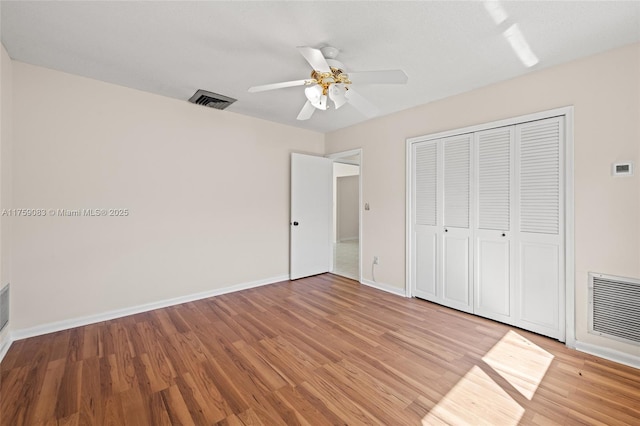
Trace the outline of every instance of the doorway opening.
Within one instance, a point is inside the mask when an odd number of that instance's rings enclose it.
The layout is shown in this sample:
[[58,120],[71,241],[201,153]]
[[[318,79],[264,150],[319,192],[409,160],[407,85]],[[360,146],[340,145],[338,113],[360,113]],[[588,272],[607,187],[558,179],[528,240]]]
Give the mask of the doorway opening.
[[328,156],[334,161],[333,168],[333,219],[332,242],[332,273],[360,281],[361,270],[360,266],[361,228],[361,213],[360,209],[361,203],[361,149],[335,154]]

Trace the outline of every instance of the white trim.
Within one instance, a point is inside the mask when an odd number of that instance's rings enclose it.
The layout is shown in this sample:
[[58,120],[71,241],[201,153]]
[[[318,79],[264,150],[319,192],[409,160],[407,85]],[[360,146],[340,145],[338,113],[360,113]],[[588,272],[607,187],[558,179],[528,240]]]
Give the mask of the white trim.
[[413,252],[412,216],[412,204],[411,206],[413,188],[412,181],[413,164],[412,159],[412,147],[414,142],[407,138],[405,149],[405,223],[405,297],[413,297],[412,278],[412,268],[413,266],[410,258]]
[[640,357],[623,352],[593,344],[575,341],[575,349],[579,351],[593,355],[632,367],[640,369]]
[[[340,161],[335,161],[341,158],[359,155],[359,212],[359,234],[357,238],[359,242],[358,253],[358,276],[356,280],[361,280],[362,276],[362,266],[363,260],[362,256],[363,240],[363,183],[363,148],[358,148],[350,150],[325,155],[326,158],[332,159],[336,162]],[[333,273],[334,266],[333,263],[333,244],[331,250],[331,268],[329,272]]]
[[437,139],[469,133],[509,126],[553,117],[564,116],[573,111],[573,106],[568,106],[524,115],[486,123],[430,134],[409,138],[407,138],[406,143],[411,144],[428,140]]
[[356,149],[355,149],[329,154],[326,155],[326,158],[334,159],[340,159],[340,158],[353,156],[362,153],[362,148],[358,148]]
[[231,286],[183,296],[145,304],[122,309],[113,310],[98,314],[64,320],[28,328],[14,331],[11,334],[11,340],[18,340],[91,324],[123,317],[153,310],[207,298],[224,294],[253,288],[275,283],[290,280],[288,275],[274,277],[245,283],[236,284]]
[[570,106],[560,109],[564,110],[565,122],[565,222],[565,296],[565,344],[569,347],[574,348],[576,343],[575,320],[575,238],[574,234],[575,230],[574,201],[574,107]]
[[371,281],[371,280],[362,279],[360,282],[362,284],[383,291],[399,296],[403,297],[407,297],[404,289],[378,282]]
[[1,363],[4,357],[7,353],[13,341],[11,337],[12,337],[10,332],[6,334],[4,341],[0,346],[0,361]]

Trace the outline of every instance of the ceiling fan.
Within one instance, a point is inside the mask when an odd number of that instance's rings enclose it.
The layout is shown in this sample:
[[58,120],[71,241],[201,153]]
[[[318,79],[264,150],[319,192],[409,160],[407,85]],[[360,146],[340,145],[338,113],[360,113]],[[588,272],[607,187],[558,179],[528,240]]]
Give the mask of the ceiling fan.
[[298,80],[255,86],[247,90],[252,93],[297,86],[306,86],[305,93],[307,100],[297,117],[298,121],[310,119],[316,109],[325,110],[329,108],[328,100],[332,101],[336,110],[347,103],[349,103],[367,117],[372,117],[378,115],[378,109],[354,89],[352,84],[406,84],[408,77],[402,70],[393,70],[354,72],[347,73],[343,64],[335,59],[339,51],[337,48],[329,46],[318,49],[306,46],[297,48],[312,68],[310,79]]

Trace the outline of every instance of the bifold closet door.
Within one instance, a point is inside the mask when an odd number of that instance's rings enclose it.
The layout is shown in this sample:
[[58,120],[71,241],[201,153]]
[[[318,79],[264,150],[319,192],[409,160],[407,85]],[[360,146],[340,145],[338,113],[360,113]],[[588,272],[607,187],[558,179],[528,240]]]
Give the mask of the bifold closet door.
[[564,300],[564,195],[563,191],[564,185],[564,121],[562,117],[558,117],[517,125],[515,129],[516,147],[516,174],[518,217],[517,232],[517,273],[516,280],[517,316],[515,325],[555,338],[564,339],[564,319],[560,314]]
[[514,258],[513,251],[512,210],[514,171],[513,162],[514,126],[477,132],[474,140],[476,172],[475,177],[476,203],[475,255],[474,282],[474,313],[503,322],[512,323],[514,294],[512,287],[514,272],[512,265]]
[[414,295],[447,306],[510,324],[558,339],[564,340],[564,277],[565,271],[564,232],[564,117],[556,117],[416,143],[412,146],[411,240],[411,282]]
[[442,276],[440,283],[442,287],[440,294],[445,305],[468,312],[473,312],[473,288],[471,284],[472,256],[471,225],[471,212],[470,207],[472,202],[471,183],[472,170],[471,155],[473,134],[465,134],[442,139],[443,159],[443,225],[441,253]]
[[439,140],[433,140],[416,144],[412,147],[412,168],[413,190],[412,199],[413,245],[412,249],[413,263],[412,278],[415,296],[433,301],[438,301],[437,286],[439,274],[437,264],[440,257],[438,253],[439,239],[438,225],[441,220],[439,211],[441,194],[439,189],[441,168],[439,166],[441,150]]
[[413,182],[412,206],[413,242],[412,252],[414,268],[412,274],[415,296],[427,299],[450,307],[468,312],[473,312],[472,263],[472,250],[471,229],[472,217],[470,208],[472,201],[471,183],[472,169],[472,133],[418,143],[413,146],[412,176]]

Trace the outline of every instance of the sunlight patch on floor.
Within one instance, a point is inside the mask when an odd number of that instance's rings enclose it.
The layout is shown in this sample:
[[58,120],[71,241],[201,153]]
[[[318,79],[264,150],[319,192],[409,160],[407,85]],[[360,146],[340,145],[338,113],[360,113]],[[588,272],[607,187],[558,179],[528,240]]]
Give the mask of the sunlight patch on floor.
[[554,356],[514,331],[510,331],[481,359],[486,363],[525,397],[531,400],[548,369]]
[[423,425],[451,424],[460,425],[501,425],[506,426],[517,425],[525,411],[513,398],[494,381],[478,366],[474,366],[438,403],[422,420]]

